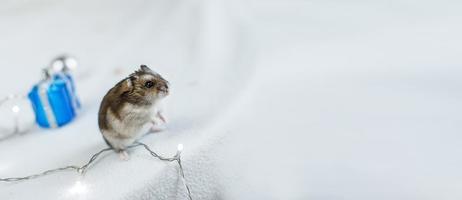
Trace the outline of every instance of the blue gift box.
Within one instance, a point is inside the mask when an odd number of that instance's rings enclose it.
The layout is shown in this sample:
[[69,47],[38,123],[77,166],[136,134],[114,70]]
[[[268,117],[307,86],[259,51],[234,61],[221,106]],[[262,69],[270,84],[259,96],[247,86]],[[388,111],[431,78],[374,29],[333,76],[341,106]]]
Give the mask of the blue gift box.
[[75,85],[73,77],[68,73],[58,73],[54,75],[53,78],[56,81],[65,81],[67,84],[67,90],[71,92],[66,93],[68,94],[72,104],[73,104],[74,112],[76,112],[80,109],[81,105],[76,93]]
[[80,107],[80,103],[75,93],[75,86],[71,75],[64,73],[57,73],[34,85],[28,96],[32,103],[38,125],[45,128],[56,128],[67,124],[75,118]]

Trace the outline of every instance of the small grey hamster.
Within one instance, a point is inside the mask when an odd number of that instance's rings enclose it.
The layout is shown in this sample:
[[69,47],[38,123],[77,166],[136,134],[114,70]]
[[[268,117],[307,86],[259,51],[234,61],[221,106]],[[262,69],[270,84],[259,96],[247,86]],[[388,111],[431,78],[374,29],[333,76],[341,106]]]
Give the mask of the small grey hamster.
[[169,82],[145,65],[141,65],[139,69],[118,83],[111,89],[107,93],[103,99],[99,110],[98,121],[99,128],[106,143],[116,151],[120,153],[121,159],[129,159],[125,149],[132,144],[144,134],[148,132],[149,128],[161,121],[165,124],[165,120],[160,105],[161,101],[169,94]]

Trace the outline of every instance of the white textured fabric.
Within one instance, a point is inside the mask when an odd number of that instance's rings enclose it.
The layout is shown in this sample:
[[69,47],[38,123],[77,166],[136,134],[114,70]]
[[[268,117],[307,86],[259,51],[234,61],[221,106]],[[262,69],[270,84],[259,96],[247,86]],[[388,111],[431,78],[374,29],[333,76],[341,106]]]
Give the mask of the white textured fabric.
[[[59,166],[86,162],[89,156],[105,146],[97,128],[97,110],[102,96],[116,82],[141,64],[146,64],[160,73],[172,83],[172,94],[167,100],[166,112],[169,122],[165,131],[146,136],[141,140],[163,155],[174,154],[177,143],[183,143],[185,173],[195,199],[462,199],[462,142],[460,116],[462,110],[460,90],[461,86],[462,6],[459,1],[273,1],[140,1],[4,1],[0,7],[0,70],[0,92],[5,93],[27,92],[39,77],[40,69],[56,54],[67,52],[78,57],[81,65],[77,73],[77,86],[85,109],[74,123],[61,129],[49,131],[37,129],[27,134],[0,141],[0,177],[24,175]],[[13,184],[0,183],[0,199],[185,199],[185,192],[174,165],[157,161],[140,149],[130,151],[131,158],[128,162],[120,161],[116,154],[107,154],[91,167],[84,178],[72,172],[63,172],[32,180]]]

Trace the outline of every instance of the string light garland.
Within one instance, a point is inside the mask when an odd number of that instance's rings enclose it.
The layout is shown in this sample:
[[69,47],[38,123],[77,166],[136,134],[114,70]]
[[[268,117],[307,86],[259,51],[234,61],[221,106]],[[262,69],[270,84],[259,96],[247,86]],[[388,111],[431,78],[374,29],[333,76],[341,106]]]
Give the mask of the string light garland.
[[27,96],[23,95],[9,94],[11,95],[7,95],[7,96],[2,98],[0,101],[0,105],[1,105],[7,101],[9,100],[16,99],[25,99],[26,97]]
[[[36,178],[57,172],[69,170],[73,170],[82,175],[84,175],[88,169],[89,166],[103,153],[114,149],[110,148],[105,148],[94,154],[92,156],[87,163],[81,166],[73,165],[47,170],[40,173],[35,174],[23,177],[0,178],[0,182],[14,182],[28,180]],[[141,146],[151,154],[151,156],[158,158],[160,160],[165,161],[172,162],[176,161],[178,163],[180,176],[184,185],[186,189],[189,200],[193,200],[192,199],[190,188],[186,181],[183,168],[181,161],[181,153],[183,149],[183,145],[181,144],[178,145],[176,154],[172,157],[165,157],[161,156],[149,148],[149,146],[145,144],[140,142],[136,142],[135,144],[128,147],[128,148],[132,148]]]
[[6,137],[11,136],[15,134],[22,133],[26,132],[33,127],[35,118],[33,117],[32,108],[29,103],[26,95],[10,94],[1,98],[0,99],[0,107],[2,116],[2,120],[9,120],[3,117],[8,116],[12,118],[12,127],[8,128],[4,127],[6,123],[2,123],[1,126],[2,130],[0,134],[0,139]]
[[[68,72],[75,71],[78,65],[76,59],[68,55],[63,55],[55,58],[48,67],[44,69],[44,75],[46,75],[44,81],[48,80],[50,82],[42,86],[47,86],[43,88],[41,88],[39,97],[48,97],[46,100],[40,99],[41,104],[49,104],[48,85],[54,81],[54,75],[62,79],[68,80],[66,83],[66,88],[68,92],[72,92],[72,105],[74,109],[80,107],[80,103],[75,95],[73,78]],[[27,131],[35,124],[31,122],[30,126],[25,128],[20,126],[22,124],[30,125],[27,123],[20,122],[20,115],[23,119],[29,110],[33,113],[32,107],[30,103],[34,104],[34,100],[31,96],[33,89],[29,95],[19,95],[11,94],[3,98],[0,98],[0,108],[5,108],[8,110],[3,114],[12,114],[13,120],[13,125],[11,133],[7,136]],[[92,163],[102,154],[108,151],[112,151],[112,148],[105,148],[92,155],[90,159],[83,165],[72,165],[51,169],[32,175],[21,177],[0,178],[0,182],[14,182],[25,181],[37,178],[54,173],[65,171],[74,171],[83,176],[87,171]],[[187,192],[188,199],[192,200],[191,191],[189,186],[186,181],[182,163],[181,160],[181,153],[183,149],[183,144],[178,145],[176,154],[172,157],[165,157],[158,154],[149,148],[149,146],[140,142],[136,142],[127,148],[133,148],[141,146],[153,156],[162,161],[171,162],[177,162],[179,167],[179,175]],[[74,187],[69,191],[72,193],[79,193],[85,191],[86,187],[79,181],[77,181]],[[28,96],[30,101],[28,105],[22,105],[20,101],[24,101],[28,100]],[[37,118],[38,120],[40,115],[36,115],[33,119]],[[53,122],[48,124],[52,127],[59,127],[57,126],[52,126]],[[1,135],[0,139],[7,138]],[[33,86],[40,86],[40,83]],[[40,124],[39,119],[36,124]],[[44,107],[45,112],[48,111]],[[47,116],[47,122],[49,122]]]

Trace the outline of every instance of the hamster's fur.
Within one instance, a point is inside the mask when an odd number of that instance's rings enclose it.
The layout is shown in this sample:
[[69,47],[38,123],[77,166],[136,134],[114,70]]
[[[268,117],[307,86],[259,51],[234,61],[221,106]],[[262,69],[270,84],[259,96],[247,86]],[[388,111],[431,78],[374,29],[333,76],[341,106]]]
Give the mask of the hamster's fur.
[[142,136],[152,126],[159,120],[165,122],[165,118],[162,115],[160,107],[161,100],[165,98],[169,93],[169,82],[165,80],[162,76],[152,70],[145,65],[141,65],[139,69],[118,83],[111,89],[107,93],[103,99],[100,108],[98,118],[99,128],[106,143],[116,151],[120,152],[128,156],[124,150]]

